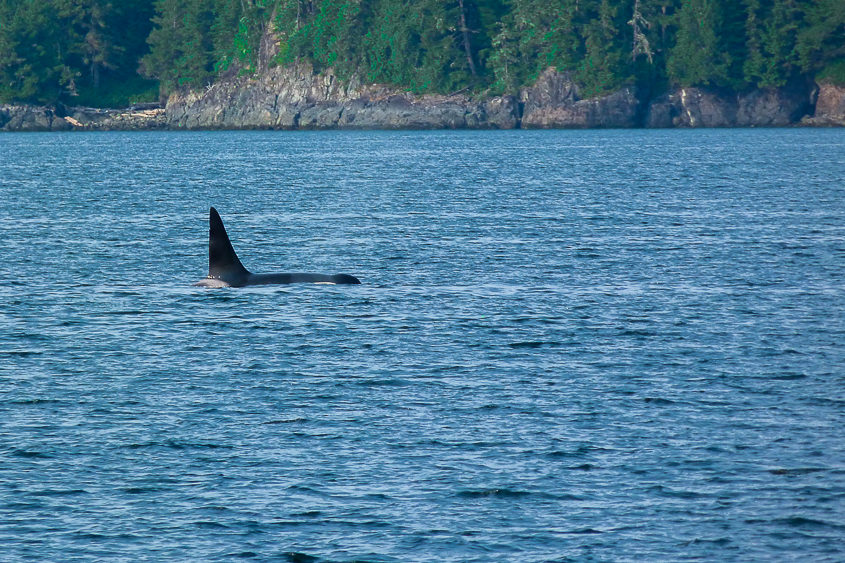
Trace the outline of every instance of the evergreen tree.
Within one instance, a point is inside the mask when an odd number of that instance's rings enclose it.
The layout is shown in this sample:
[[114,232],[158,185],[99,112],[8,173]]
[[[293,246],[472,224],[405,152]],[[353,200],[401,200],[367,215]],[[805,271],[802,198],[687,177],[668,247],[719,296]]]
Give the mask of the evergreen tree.
[[797,64],[801,72],[812,75],[817,74],[821,78],[845,85],[845,3],[841,0],[807,0],[805,7],[806,16],[803,25],[796,31],[796,42]]
[[468,24],[479,73],[482,77],[480,83],[490,84],[493,74],[489,61],[494,52],[493,41],[503,17],[507,14],[507,4],[505,0],[476,0],[471,2],[467,0],[464,4],[469,7],[468,16]]
[[578,14],[578,1],[568,0],[553,4],[545,0],[511,0],[509,13],[505,15],[493,42],[500,50],[491,57],[492,70],[496,79],[495,83],[501,90],[510,91],[524,84],[533,82],[544,69],[553,66],[562,71],[573,70],[581,60],[582,44],[576,32],[576,18]]
[[796,71],[798,55],[795,49],[797,31],[804,14],[793,0],[775,0],[766,2],[763,6],[759,0],[748,0],[747,32],[748,42],[748,54],[745,60],[744,69],[747,81],[760,87],[782,87]]
[[0,76],[2,80],[0,94],[5,100],[44,103],[54,103],[69,88],[73,88],[77,72],[66,63],[79,42],[72,37],[73,27],[66,24],[70,14],[63,10],[64,6],[43,2],[6,2],[3,10],[5,14],[2,25],[4,38],[0,43],[5,49],[0,55]]
[[143,72],[147,75],[159,79],[165,92],[183,86],[200,88],[210,83],[213,75],[213,44],[210,31],[213,20],[213,14],[204,0],[158,0],[156,4],[157,15],[153,20],[156,25],[149,37],[150,52],[142,61]]
[[678,29],[675,44],[671,49],[667,64],[668,77],[680,86],[717,85],[728,82],[726,54],[718,47],[717,32],[720,21],[720,14],[715,0],[685,0],[677,16]]
[[120,88],[149,88],[136,73],[159,80],[163,93],[179,88],[200,89],[227,73],[255,73],[262,39],[269,30],[278,41],[278,65],[304,59],[319,69],[333,68],[343,79],[355,76],[420,92],[490,91],[515,93],[549,66],[570,74],[585,96],[602,94],[634,82],[648,92],[675,86],[776,87],[802,76],[818,76],[845,84],[845,1],[837,0],[193,0],[0,0],[0,101],[96,103]]
[[627,58],[623,54],[625,49],[622,44],[623,38],[627,37],[625,24],[619,17],[619,10],[611,6],[608,0],[582,2],[582,19],[584,23],[579,27],[583,40],[583,55],[574,77],[582,88],[582,95],[590,97],[612,91],[629,81],[626,65]]

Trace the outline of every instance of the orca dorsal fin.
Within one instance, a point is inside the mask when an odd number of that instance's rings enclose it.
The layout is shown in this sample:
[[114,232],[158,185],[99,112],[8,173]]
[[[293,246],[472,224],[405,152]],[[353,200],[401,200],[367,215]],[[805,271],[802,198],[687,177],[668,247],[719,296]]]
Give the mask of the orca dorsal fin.
[[209,217],[209,268],[208,277],[225,281],[233,285],[239,285],[242,280],[250,274],[240,261],[231,243],[219,214],[215,208],[211,206]]

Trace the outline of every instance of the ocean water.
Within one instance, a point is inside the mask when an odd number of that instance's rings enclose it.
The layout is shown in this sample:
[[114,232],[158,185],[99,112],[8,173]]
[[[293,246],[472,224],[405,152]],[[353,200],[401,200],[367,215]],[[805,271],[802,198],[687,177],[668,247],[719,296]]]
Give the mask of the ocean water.
[[[196,132],[3,134],[0,139],[0,557],[4,561],[657,561],[844,560],[845,541],[845,130],[778,130],[413,132]],[[361,286],[294,285],[210,290],[191,286],[207,272],[207,210],[212,204],[220,211],[241,259],[252,272],[305,271],[354,274]]]

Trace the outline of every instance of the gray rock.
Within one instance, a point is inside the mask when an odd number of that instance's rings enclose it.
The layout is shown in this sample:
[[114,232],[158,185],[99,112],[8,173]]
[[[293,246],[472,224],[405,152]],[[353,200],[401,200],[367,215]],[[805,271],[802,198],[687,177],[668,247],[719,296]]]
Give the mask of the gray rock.
[[299,128],[304,129],[332,129],[337,128],[341,115],[344,110],[344,105],[330,102],[320,102],[313,105],[306,107],[300,111],[299,118]]
[[[810,84],[799,84],[780,89],[756,90],[740,94],[689,87],[667,93],[649,101],[645,116],[639,115],[643,104],[630,87],[597,98],[583,99],[569,75],[551,68],[542,73],[534,85],[520,90],[519,97],[505,96],[476,99],[463,95],[416,95],[382,85],[361,83],[357,78],[341,82],[331,71],[316,73],[306,64],[284,67],[265,68],[257,77],[238,77],[236,71],[201,92],[173,92],[164,108],[148,105],[120,110],[107,110],[87,108],[56,109],[32,106],[0,106],[0,130],[15,131],[175,129],[411,129],[560,128],[701,127],[782,126],[796,123],[812,111],[813,91]],[[845,125],[845,88],[824,83],[819,89],[815,115],[800,122],[809,125]]]
[[727,127],[735,122],[737,107],[736,101],[728,100],[716,93],[697,88],[683,88],[658,97],[652,101],[647,112],[645,123],[646,127],[681,127],[685,128],[704,127]]
[[520,99],[524,107],[521,124],[523,128],[629,128],[638,126],[638,112],[640,104],[632,88],[624,88],[605,96],[587,99],[582,99],[577,86],[567,73],[561,73],[551,68],[541,74],[534,86],[523,89],[520,93]]
[[147,130],[165,127],[163,108],[131,108],[123,110],[84,108],[52,108],[37,106],[7,105],[0,107],[0,130],[9,131],[57,131],[80,130]]
[[175,92],[169,99],[166,108],[166,120],[171,127],[194,129],[211,128],[342,129],[401,129],[486,128],[512,128],[518,125],[517,104],[512,97],[493,98],[485,101],[476,101],[462,95],[417,95],[380,85],[362,85],[356,78],[344,83],[329,71],[318,75],[307,65],[296,65],[291,67],[269,69],[263,74],[251,79],[237,78],[217,83],[204,92]]
[[760,89],[740,94],[697,88],[683,88],[663,95],[651,101],[646,116],[645,127],[746,127],[785,126],[795,123],[810,111],[811,88],[807,85],[797,84],[788,87],[773,89]]
[[513,96],[498,96],[490,99],[484,102],[483,107],[487,122],[491,128],[504,129],[514,129],[520,125],[519,114],[519,109],[517,99]]
[[[12,105],[5,105],[2,111],[3,130],[8,131],[49,131],[53,130],[54,113],[52,109],[38,106]],[[57,121],[56,126],[58,131],[62,126],[65,120]]]
[[796,84],[788,87],[773,89],[758,89],[738,96],[738,100],[735,126],[772,127],[781,127],[795,123],[812,110],[810,102],[812,86]]
[[802,125],[826,126],[845,126],[845,86],[841,86],[826,82],[822,82],[818,87],[814,113],[801,121]]

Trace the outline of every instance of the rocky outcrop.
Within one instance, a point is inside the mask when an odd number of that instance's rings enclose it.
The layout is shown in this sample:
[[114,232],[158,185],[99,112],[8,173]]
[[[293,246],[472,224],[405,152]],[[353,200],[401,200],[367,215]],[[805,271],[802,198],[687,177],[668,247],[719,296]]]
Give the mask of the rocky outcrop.
[[56,114],[55,109],[37,106],[15,105],[0,105],[0,131],[59,131],[71,129],[72,125],[64,119]]
[[534,85],[520,90],[519,95],[476,98],[460,93],[449,95],[416,95],[383,85],[340,80],[331,72],[315,73],[309,65],[267,68],[256,77],[238,77],[236,73],[201,92],[177,92],[171,95],[164,109],[154,104],[118,110],[10,105],[0,106],[0,131],[18,131],[194,129],[484,129],[536,128],[731,127],[805,125],[824,126],[845,126],[845,86],[800,84],[778,89],[761,89],[739,94],[696,88],[674,90],[645,103],[628,87],[604,96],[584,99],[568,74],[549,69],[542,73]]
[[629,128],[638,126],[639,102],[632,88],[624,88],[608,95],[587,99],[581,99],[578,88],[567,73],[561,73],[551,68],[543,72],[532,87],[524,88],[520,93],[520,101],[524,107],[521,124],[523,128]]
[[[171,127],[189,129],[242,128],[303,129],[470,129],[488,128],[508,129],[520,126],[528,128],[564,128],[637,127],[639,102],[632,89],[626,88],[603,97],[581,100],[577,87],[567,74],[550,69],[541,75],[534,86],[522,89],[518,100],[511,96],[498,96],[479,101],[462,94],[446,95],[416,95],[382,85],[364,85],[357,81],[341,82],[331,72],[315,74],[308,65],[270,69],[256,79],[238,79],[218,83],[201,93],[174,93],[167,102],[167,121]],[[520,120],[520,105],[524,109]]]
[[118,110],[112,109],[74,108],[63,118],[70,123],[73,129],[86,130],[145,130],[166,128],[165,111],[159,104],[146,104]]
[[649,104],[644,125],[651,128],[682,127],[777,127],[795,124],[804,116],[812,111],[812,87],[808,85],[794,85],[789,87],[774,89],[760,89],[738,94],[698,88],[684,88],[660,96]]
[[165,127],[165,111],[156,104],[152,104],[117,110],[111,109],[49,107],[16,105],[0,105],[0,131],[58,131],[81,130],[147,130]]
[[416,95],[380,85],[363,85],[355,79],[344,83],[331,72],[315,74],[309,65],[270,68],[255,79],[239,78],[218,83],[201,93],[174,93],[167,102],[167,123],[174,128],[199,129],[373,129],[515,128],[518,124],[517,105],[513,97],[495,97],[481,102],[464,95]]
[[825,126],[845,126],[845,86],[840,86],[825,82],[822,82],[819,86],[816,100],[815,111],[813,115],[802,120],[802,125]]

